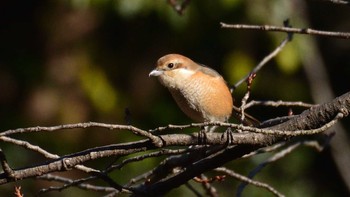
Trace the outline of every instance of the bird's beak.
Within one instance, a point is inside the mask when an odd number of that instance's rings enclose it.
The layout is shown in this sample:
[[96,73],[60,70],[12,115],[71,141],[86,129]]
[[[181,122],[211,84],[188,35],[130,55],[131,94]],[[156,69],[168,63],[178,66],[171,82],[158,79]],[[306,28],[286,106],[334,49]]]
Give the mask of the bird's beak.
[[163,71],[155,69],[153,70],[149,73],[149,77],[153,76],[157,76],[155,77],[162,75],[163,73]]

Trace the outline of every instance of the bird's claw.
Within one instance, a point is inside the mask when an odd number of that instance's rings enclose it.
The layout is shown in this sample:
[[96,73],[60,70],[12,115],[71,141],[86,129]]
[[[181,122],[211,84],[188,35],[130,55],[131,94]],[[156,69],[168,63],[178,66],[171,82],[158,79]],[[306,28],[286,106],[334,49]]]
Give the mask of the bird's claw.
[[225,138],[226,136],[226,146],[229,146],[233,141],[233,132],[231,128],[227,128],[223,134],[222,133],[221,139]]

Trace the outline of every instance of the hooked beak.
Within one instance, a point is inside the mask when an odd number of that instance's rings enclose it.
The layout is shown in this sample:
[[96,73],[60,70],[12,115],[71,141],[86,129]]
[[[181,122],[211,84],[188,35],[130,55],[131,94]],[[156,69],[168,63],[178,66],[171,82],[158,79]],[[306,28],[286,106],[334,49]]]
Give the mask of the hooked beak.
[[163,71],[155,69],[153,70],[149,73],[149,77],[154,76],[156,77],[162,75],[163,73]]

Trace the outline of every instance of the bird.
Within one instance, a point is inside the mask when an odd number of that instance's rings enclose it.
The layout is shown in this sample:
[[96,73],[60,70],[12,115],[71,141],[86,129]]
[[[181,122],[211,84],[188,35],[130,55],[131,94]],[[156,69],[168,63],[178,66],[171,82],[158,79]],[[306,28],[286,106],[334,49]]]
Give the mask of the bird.
[[[162,85],[168,89],[178,106],[188,117],[197,122],[228,122],[228,121],[232,114],[240,121],[241,114],[239,109],[233,105],[234,100],[227,84],[223,77],[218,72],[211,68],[195,62],[189,58],[179,54],[168,54],[158,59],[156,66],[149,74],[150,77],[157,77]],[[243,121],[243,124],[251,126],[257,125],[259,122],[248,114]]]

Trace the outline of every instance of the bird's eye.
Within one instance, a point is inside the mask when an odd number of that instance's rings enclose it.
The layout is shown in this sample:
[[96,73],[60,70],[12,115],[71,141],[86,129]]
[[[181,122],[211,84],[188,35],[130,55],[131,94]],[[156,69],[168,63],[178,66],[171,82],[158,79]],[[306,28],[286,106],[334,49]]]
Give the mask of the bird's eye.
[[174,67],[174,63],[170,63],[166,66],[171,69],[172,68]]

